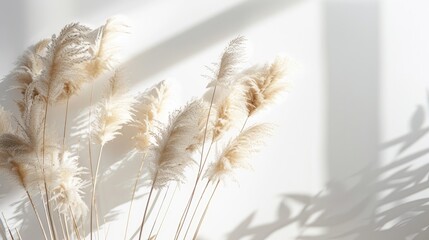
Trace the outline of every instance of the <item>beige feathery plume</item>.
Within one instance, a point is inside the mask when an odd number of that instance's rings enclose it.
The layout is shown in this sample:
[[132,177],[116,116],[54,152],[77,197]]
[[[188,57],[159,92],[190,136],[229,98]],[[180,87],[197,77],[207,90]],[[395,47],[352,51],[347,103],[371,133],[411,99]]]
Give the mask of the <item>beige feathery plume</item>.
[[148,165],[149,176],[155,188],[160,188],[165,187],[168,183],[173,181],[182,183],[186,180],[185,169],[195,163],[191,156],[190,152],[185,149],[195,141],[195,136],[198,134],[197,121],[200,118],[204,111],[204,104],[202,100],[195,100],[184,107],[180,112],[173,114],[169,124],[163,129],[161,129],[161,133],[154,135],[156,145],[151,147],[151,153],[153,157],[149,158]]
[[[51,187],[53,192],[52,199],[56,201],[58,210],[65,215],[72,219],[73,217],[77,220],[85,217],[88,211],[88,208],[82,198],[83,190],[86,184],[80,177],[84,172],[84,168],[78,166],[78,156],[72,156],[69,152],[65,152],[58,155],[58,160],[54,166],[55,168],[54,170],[58,179],[58,185]],[[70,209],[72,209],[74,216],[70,216]]]
[[231,141],[223,151],[216,162],[209,167],[205,175],[205,177],[212,181],[225,180],[232,177],[233,178],[234,173],[239,169],[245,168],[249,168],[250,164],[249,165],[248,159],[250,154],[259,151],[265,137],[270,133],[272,128],[269,124],[257,124],[247,129],[239,134],[235,139]]
[[236,88],[225,98],[217,106],[216,117],[213,124],[213,130],[212,137],[213,141],[219,140],[223,135],[226,132],[233,127],[237,125],[241,120],[245,118],[246,114],[244,100],[244,94],[240,88]]
[[121,18],[117,17],[113,17],[108,19],[105,24],[97,30],[97,36],[94,45],[90,49],[91,54],[92,56],[91,60],[86,63],[85,68],[86,71],[89,76],[89,80],[94,79],[101,75],[104,72],[112,70],[117,63],[116,54],[119,47],[117,41],[120,36],[128,32],[129,28],[128,24]]
[[4,109],[1,105],[0,108],[0,134],[13,132],[12,125],[12,117],[11,113],[5,110]]
[[[43,99],[39,94],[35,96],[29,96],[24,99],[24,110],[21,117],[22,119],[22,125],[20,125],[20,132],[19,136],[21,136],[29,146],[31,146],[35,153],[39,153],[43,147],[43,128],[42,128],[45,118],[44,114],[45,112],[45,103]],[[48,145],[46,138],[45,140],[45,145]]]
[[53,35],[50,44],[47,46],[46,55],[42,57],[44,67],[43,70],[32,83],[30,83],[26,91],[26,96],[36,94],[41,96],[44,101],[51,104],[62,99],[64,95],[69,95],[68,84],[75,79],[83,78],[83,74],[80,70],[80,64],[90,59],[89,48],[89,44],[86,40],[85,34],[90,29],[77,23],[73,23],[64,27],[58,36]]
[[[44,39],[32,46],[30,46],[18,60],[14,69],[5,77],[6,81],[14,82],[11,89],[15,89],[19,90],[22,95],[24,95],[28,85],[36,79],[40,75],[44,68],[44,64],[42,59],[48,46],[50,42],[50,39]],[[20,110],[22,113],[24,110],[24,104],[23,100],[18,100],[17,103]]]
[[22,136],[16,135],[16,131],[12,127],[12,115],[6,111],[0,105],[0,152],[4,155],[9,156],[7,157],[14,156],[17,154],[21,154],[28,153],[33,149],[29,142]]
[[92,124],[93,138],[98,143],[102,145],[114,139],[120,132],[124,124],[128,123],[132,120],[133,112],[132,107],[134,103],[134,98],[130,95],[121,80],[121,75],[116,71],[115,74],[111,77],[109,87],[105,93],[105,95],[101,101],[97,104],[94,120]]
[[[217,109],[213,107],[212,108],[210,112],[210,116],[208,115],[209,113],[209,107],[210,107],[209,103],[203,100],[202,100],[200,104],[201,106],[201,112],[198,118],[196,118],[197,123],[196,128],[197,126],[197,133],[194,137],[193,141],[191,143],[186,149],[187,151],[191,152],[191,153],[196,151],[201,147],[204,140],[204,135],[206,140],[211,139],[213,138],[214,121],[210,120],[207,122],[207,118],[212,119],[216,117],[217,113]],[[205,131],[206,126],[207,123],[207,132],[206,129]]]
[[258,111],[276,100],[282,92],[284,92],[287,86],[287,81],[286,83],[285,78],[288,72],[287,63],[288,63],[285,58],[277,57],[272,63],[261,66],[263,67],[250,68],[242,79],[246,93],[246,99],[247,105],[248,115],[251,116]]
[[134,139],[136,146],[138,150],[143,152],[147,150],[149,146],[153,144],[152,132],[156,131],[155,124],[163,119],[163,113],[165,113],[166,104],[170,95],[170,90],[166,82],[162,81],[154,86],[148,91],[144,92],[136,101],[137,103],[134,108],[135,110],[135,114],[134,125],[137,129],[137,133]]
[[211,74],[212,75],[206,76],[210,81],[207,87],[213,87],[217,85],[221,85],[227,88],[235,79],[235,75],[241,71],[243,67],[246,62],[246,57],[245,44],[247,40],[244,37],[240,36],[231,41],[224,51],[222,55],[219,63],[215,64],[211,67],[207,67]]

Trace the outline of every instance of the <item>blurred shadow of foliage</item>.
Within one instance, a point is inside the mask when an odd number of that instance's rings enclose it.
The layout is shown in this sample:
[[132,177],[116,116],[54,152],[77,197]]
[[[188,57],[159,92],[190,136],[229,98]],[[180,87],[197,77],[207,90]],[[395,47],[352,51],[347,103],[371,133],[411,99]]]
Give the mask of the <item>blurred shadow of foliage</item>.
[[[266,239],[277,231],[296,223],[299,228],[299,233],[295,240],[322,240],[333,239],[378,240],[382,239],[397,240],[411,239],[416,240],[429,239],[429,197],[428,193],[429,179],[429,162],[427,156],[429,152],[429,147],[415,150],[417,145],[429,130],[426,120],[429,110],[429,106],[419,105],[409,119],[409,133],[381,144],[380,151],[384,151],[398,149],[392,160],[387,163],[380,160],[371,163],[361,170],[348,178],[328,183],[325,188],[315,195],[297,194],[283,194],[277,209],[277,220],[268,223],[259,225],[252,225],[256,212],[252,213],[246,218],[228,234],[227,240],[238,240],[244,238],[254,240]],[[297,214],[291,215],[292,203],[298,203],[300,207]]]

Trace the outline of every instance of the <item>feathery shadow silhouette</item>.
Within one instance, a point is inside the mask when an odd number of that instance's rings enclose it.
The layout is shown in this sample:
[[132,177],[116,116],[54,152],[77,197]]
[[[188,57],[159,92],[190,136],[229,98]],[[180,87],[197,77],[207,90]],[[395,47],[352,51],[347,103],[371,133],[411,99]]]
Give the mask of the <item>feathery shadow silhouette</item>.
[[[410,153],[402,149],[406,144],[408,150],[427,134],[424,134],[410,144],[409,138],[403,137],[396,138],[380,145],[380,151],[391,150],[396,146],[404,154],[394,156],[392,161],[386,164],[376,161],[369,164],[354,174],[344,179],[333,181],[327,184],[325,188],[315,195],[284,193],[278,207],[278,219],[272,222],[260,225],[251,225],[256,212],[245,218],[228,236],[228,240],[237,240],[247,237],[253,240],[260,240],[265,239],[275,232],[292,224],[298,224],[301,233],[294,239],[299,240],[351,239],[360,240],[377,240],[384,239],[395,240],[412,239],[416,240],[429,239],[429,197],[428,193],[429,185],[429,147],[415,150]],[[426,129],[429,110],[418,114],[420,128]],[[298,213],[291,216],[287,210],[291,202],[297,203],[301,206]],[[416,123],[416,112],[409,118],[410,126]],[[364,213],[368,210],[373,210],[373,217],[369,217]],[[315,235],[313,229],[327,229]],[[419,105],[417,109],[425,109],[429,109],[428,106]],[[341,231],[328,231],[331,229],[341,229]]]

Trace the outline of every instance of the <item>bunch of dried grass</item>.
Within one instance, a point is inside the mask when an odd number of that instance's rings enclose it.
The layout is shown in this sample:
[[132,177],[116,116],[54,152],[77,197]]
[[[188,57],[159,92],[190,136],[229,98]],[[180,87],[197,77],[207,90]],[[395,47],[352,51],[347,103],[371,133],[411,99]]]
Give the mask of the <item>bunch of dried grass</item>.
[[[211,200],[221,181],[228,181],[238,170],[249,166],[249,153],[256,152],[262,144],[262,138],[272,131],[268,124],[257,124],[245,130],[248,119],[277,99],[286,88],[287,59],[277,58],[272,62],[261,66],[247,66],[246,40],[243,36],[232,40],[221,55],[219,62],[208,68],[210,72],[206,93],[177,110],[169,112],[167,105],[172,92],[164,80],[135,97],[130,95],[116,67],[117,63],[118,37],[128,32],[128,26],[120,18],[108,19],[106,24],[94,30],[78,23],[69,24],[59,33],[32,46],[20,57],[14,69],[6,77],[9,83],[23,95],[17,102],[21,115],[14,118],[0,106],[0,168],[8,172],[25,191],[37,217],[44,239],[58,239],[61,232],[65,239],[83,239],[87,230],[91,240],[95,231],[99,236],[99,216],[97,210],[97,185],[103,146],[114,141],[126,125],[135,128],[135,135],[132,139],[136,151],[140,153],[141,163],[134,186],[130,191],[131,200],[125,232],[125,240],[139,179],[147,179],[145,183],[150,189],[139,229],[139,239],[143,238],[144,227],[147,223],[147,212],[153,192],[165,190],[165,198],[171,186],[183,185],[189,181],[188,171],[197,171],[194,187],[178,225],[175,240],[181,237],[183,227],[187,225],[187,229],[183,237],[186,239],[203,199],[207,198],[209,186],[213,186],[203,214],[193,235],[195,240]],[[80,152],[70,152],[65,143],[69,100],[86,84],[105,74],[112,74],[104,95],[96,105],[93,119],[89,117],[90,143],[99,145],[98,159],[93,167],[91,148],[88,156],[81,156]],[[66,109],[62,143],[50,121],[48,110],[54,105],[60,106],[65,99]],[[162,226],[162,221],[156,234],[152,234],[163,206],[163,200],[151,230],[147,237],[155,240]],[[191,205],[201,182],[206,183],[196,206]],[[35,196],[41,196],[44,214],[40,214],[33,201]],[[210,151],[215,144],[222,151],[212,160]],[[92,196],[89,203],[83,197],[90,182],[92,186],[90,192]],[[82,167],[82,161],[90,162],[89,174],[85,174],[87,170]],[[90,220],[88,225],[88,205],[90,205]],[[93,217],[95,217],[97,228],[93,228]],[[192,217],[188,222],[188,212],[193,212]],[[60,216],[54,217],[55,211]],[[164,217],[169,213],[167,208]]]

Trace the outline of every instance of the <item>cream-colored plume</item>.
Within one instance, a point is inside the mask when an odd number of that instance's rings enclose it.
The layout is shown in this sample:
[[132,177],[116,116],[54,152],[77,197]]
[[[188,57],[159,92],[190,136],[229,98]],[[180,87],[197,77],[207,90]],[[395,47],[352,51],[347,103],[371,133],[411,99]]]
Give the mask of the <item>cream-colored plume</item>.
[[168,85],[164,80],[154,86],[149,90],[145,92],[139,97],[137,98],[135,107],[135,116],[134,125],[137,129],[137,133],[134,138],[135,144],[137,149],[142,152],[146,151],[150,145],[154,144],[153,134],[158,129],[154,125],[160,124],[157,122],[162,122],[163,116],[167,112],[165,108],[170,95],[170,90]]
[[[19,90],[22,95],[25,95],[25,92],[29,84],[35,80],[40,75],[44,68],[44,63],[42,59],[51,40],[49,39],[44,39],[32,46],[30,46],[18,60],[14,69],[5,77],[6,81],[9,81],[12,85],[11,89],[15,89]],[[21,112],[25,111],[24,110],[24,103],[22,99],[17,101],[18,106]]]
[[95,43],[91,46],[90,50],[92,57],[90,61],[85,64],[85,69],[88,75],[87,81],[91,80],[96,78],[105,72],[113,70],[117,62],[117,52],[119,48],[118,40],[120,36],[128,32],[129,27],[125,20],[119,17],[114,17],[108,19],[104,25],[95,31],[97,31],[97,35],[95,41]]
[[93,138],[98,144],[102,145],[114,139],[120,132],[124,124],[129,123],[132,119],[132,107],[135,100],[127,91],[119,73],[115,71],[115,74],[111,77],[109,86],[102,100],[97,104],[94,120],[92,124],[92,131]]
[[280,94],[286,90],[287,83],[285,78],[288,72],[288,61],[284,58],[278,57],[271,63],[265,65],[261,67],[253,67],[249,69],[241,80],[246,92],[246,99],[247,105],[248,115],[251,116],[258,111],[273,102],[278,98]]
[[150,148],[151,152],[152,158],[149,158],[148,165],[149,176],[154,185],[155,188],[160,188],[164,187],[171,181],[183,183],[186,179],[185,172],[186,168],[194,164],[195,163],[187,149],[188,146],[195,142],[195,137],[198,133],[198,120],[205,111],[205,103],[201,100],[195,100],[184,107],[180,112],[173,114],[169,123],[165,128],[160,130],[161,134],[154,134],[156,145]]
[[231,41],[224,51],[219,62],[208,68],[212,75],[206,76],[210,81],[207,87],[213,87],[217,85],[221,85],[225,87],[229,87],[235,80],[235,75],[241,71],[246,61],[247,56],[245,46],[246,40],[244,37],[240,36]]
[[69,152],[65,152],[58,155],[58,162],[54,165],[56,173],[56,177],[58,178],[58,185],[51,186],[53,194],[52,199],[57,203],[57,207],[59,211],[72,219],[73,216],[76,219],[84,218],[88,212],[88,208],[82,198],[83,190],[86,184],[80,176],[84,173],[84,168],[78,166],[78,156],[72,156]]
[[249,161],[250,154],[258,152],[263,143],[264,138],[270,133],[272,128],[269,124],[259,124],[251,127],[240,133],[235,139],[231,141],[223,151],[218,158],[218,160],[209,167],[205,175],[208,179],[212,181],[225,180],[228,178],[233,178],[236,171],[240,169],[247,168],[250,166]]
[[219,140],[223,135],[226,132],[230,129],[243,121],[246,115],[245,107],[245,100],[244,95],[242,89],[238,86],[230,92],[230,94],[226,97],[220,103],[216,105],[216,117],[214,121],[213,126],[212,140],[215,141]]

